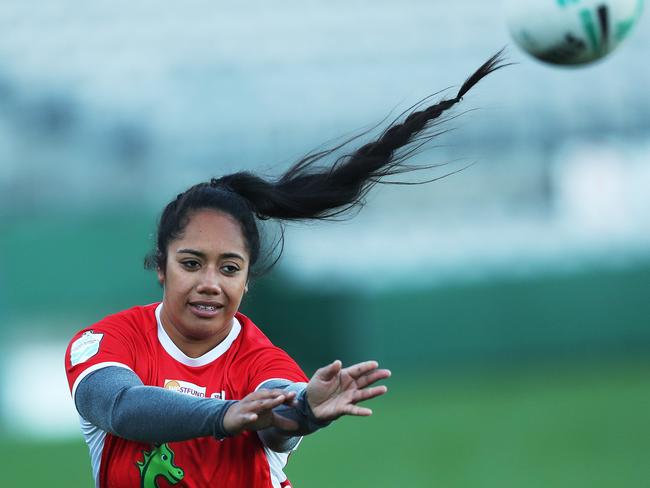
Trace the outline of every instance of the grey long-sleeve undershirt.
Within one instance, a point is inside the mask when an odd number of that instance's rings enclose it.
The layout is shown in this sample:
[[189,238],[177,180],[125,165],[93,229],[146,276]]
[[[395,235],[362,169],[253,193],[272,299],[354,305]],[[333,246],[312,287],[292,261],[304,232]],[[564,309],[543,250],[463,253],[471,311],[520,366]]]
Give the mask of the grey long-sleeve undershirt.
[[[93,372],[81,381],[75,393],[75,403],[78,411],[83,418],[103,430],[126,439],[143,442],[159,443],[185,440],[208,436],[219,438],[228,437],[223,427],[223,419],[228,409],[235,401],[229,401],[193,397],[157,387],[145,386],[135,373],[125,368],[110,366]],[[293,383],[287,380],[271,380],[259,388],[285,388],[298,393],[298,408],[282,405],[273,411],[298,423],[298,431],[291,433],[273,427],[259,432],[262,442],[274,451],[285,452],[294,448],[301,438],[295,435],[306,435],[330,423],[319,422],[314,418],[306,400],[304,383]]]
[[192,397],[158,387],[145,386],[135,373],[125,368],[110,366],[93,372],[81,381],[75,393],[75,403],[78,411],[82,417],[101,429],[123,438],[135,441],[157,443],[179,441],[208,436],[222,438],[228,436],[223,427],[223,418],[227,410],[236,401],[229,401]]

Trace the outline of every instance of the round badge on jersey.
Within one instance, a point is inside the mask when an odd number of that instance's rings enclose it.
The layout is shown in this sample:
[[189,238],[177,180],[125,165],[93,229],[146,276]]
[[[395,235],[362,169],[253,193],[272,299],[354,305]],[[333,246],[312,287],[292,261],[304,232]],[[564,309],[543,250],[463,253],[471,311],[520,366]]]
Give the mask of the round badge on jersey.
[[72,343],[70,354],[71,365],[74,366],[86,361],[98,353],[100,344],[104,334],[99,333],[95,333],[91,330],[85,332],[76,340]]

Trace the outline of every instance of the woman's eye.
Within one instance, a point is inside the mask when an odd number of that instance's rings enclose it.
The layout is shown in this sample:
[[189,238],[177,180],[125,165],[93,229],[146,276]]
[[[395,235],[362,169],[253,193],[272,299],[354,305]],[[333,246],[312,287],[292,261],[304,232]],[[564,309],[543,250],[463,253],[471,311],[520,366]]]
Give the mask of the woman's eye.
[[222,268],[223,272],[227,274],[235,274],[238,270],[239,272],[239,267],[234,265],[223,265]]
[[188,261],[183,261],[182,264],[186,269],[193,270],[198,268],[199,266],[199,262],[194,260],[190,260]]

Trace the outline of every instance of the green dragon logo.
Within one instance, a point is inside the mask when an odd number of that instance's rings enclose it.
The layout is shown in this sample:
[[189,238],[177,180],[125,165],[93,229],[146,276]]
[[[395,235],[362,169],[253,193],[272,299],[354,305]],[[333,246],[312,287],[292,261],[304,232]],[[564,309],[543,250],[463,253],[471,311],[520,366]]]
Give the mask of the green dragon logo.
[[184,478],[184,470],[174,464],[174,453],[166,443],[159,446],[155,447],[150,451],[143,451],[144,461],[137,461],[136,463],[141,475],[141,488],[159,488],[156,479],[160,476],[164,477],[170,484],[174,485]]

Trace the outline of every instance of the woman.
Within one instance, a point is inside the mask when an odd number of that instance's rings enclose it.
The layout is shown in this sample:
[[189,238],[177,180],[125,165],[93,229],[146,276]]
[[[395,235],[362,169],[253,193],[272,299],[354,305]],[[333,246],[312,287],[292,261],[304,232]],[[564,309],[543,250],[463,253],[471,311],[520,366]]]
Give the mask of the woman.
[[[334,149],[306,157],[273,182],[244,171],[190,187],[167,205],[160,218],[155,252],[145,260],[148,266],[155,268],[164,290],[162,302],[129,309],[110,316],[75,335],[66,352],[66,373],[90,453],[96,487],[226,486],[230,487],[290,487],[283,470],[288,456],[301,439],[343,415],[368,416],[372,411],[356,403],[382,395],[388,390],[375,384],[391,375],[372,360],[344,368],[339,360],[317,370],[310,380],[286,353],[273,345],[253,323],[238,310],[251,276],[259,271],[261,242],[256,219],[296,220],[333,218],[363,204],[364,195],[383,177],[414,169],[404,164],[417,137],[431,121],[453,106],[481,78],[502,66],[497,53],[463,84],[456,97],[410,114],[403,123],[392,125],[377,139],[326,168],[315,166]],[[401,156],[395,156],[400,147],[406,149]]]

